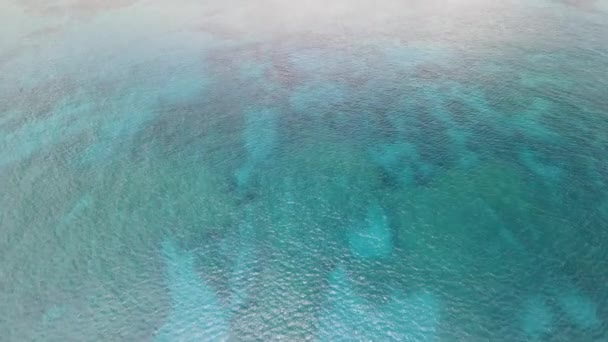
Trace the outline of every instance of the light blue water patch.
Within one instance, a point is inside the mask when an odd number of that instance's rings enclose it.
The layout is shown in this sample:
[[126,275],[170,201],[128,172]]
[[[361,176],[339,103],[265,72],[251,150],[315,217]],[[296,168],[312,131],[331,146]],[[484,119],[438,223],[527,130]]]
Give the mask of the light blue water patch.
[[[147,79],[134,81],[123,77],[116,80],[112,90],[100,97],[94,87],[106,87],[111,75],[104,74],[97,79],[82,81],[80,89],[73,93],[65,93],[63,97],[53,98],[54,103],[46,113],[27,121],[22,127],[0,135],[0,166],[27,158],[36,152],[53,146],[81,134],[94,137],[93,144],[86,149],[82,158],[82,163],[90,163],[108,158],[117,146],[126,143],[117,138],[134,135],[146,122],[154,118],[157,107],[161,101],[165,104],[187,102],[202,95],[211,79],[205,75],[193,75],[181,69],[178,73],[166,73],[160,72]],[[25,107],[20,111],[14,110],[15,114],[25,117],[33,116]],[[126,65],[122,67],[117,70],[128,69]]]
[[588,330],[594,329],[600,327],[602,323],[598,313],[598,304],[574,286],[568,286],[568,287],[557,290],[554,295],[556,296],[557,303],[561,309],[572,323],[581,329]]
[[368,207],[364,221],[349,230],[348,232],[350,247],[355,255],[368,259],[386,258],[392,253],[393,245],[393,236],[388,217],[383,208],[378,203],[374,203]]
[[279,114],[277,111],[267,108],[262,108],[257,110],[249,110],[244,113],[243,144],[247,154],[241,166],[235,170],[234,177],[239,188],[243,189],[247,187],[255,175],[256,167],[268,158],[276,147],[279,138],[278,133],[278,123]]
[[[251,243],[255,238],[255,228],[249,223],[244,222],[239,225],[239,235],[240,243],[236,244],[238,247],[238,254],[232,270],[230,279],[231,297],[231,312],[237,312],[246,302],[252,289],[256,272],[256,260],[255,245]],[[234,249],[236,247],[232,244],[226,248]],[[229,240],[229,242],[235,242]]]
[[450,145],[454,145],[457,149],[464,149],[468,138],[470,137],[471,133],[459,126],[459,125],[455,120],[452,113],[445,107],[444,99],[440,94],[440,90],[436,90],[437,94],[428,93],[426,99],[428,102],[431,115],[444,124],[447,134],[450,139]]
[[273,109],[265,108],[254,110],[249,110],[244,113],[245,124],[243,132],[243,142],[249,158],[254,162],[261,162],[271,154],[277,143],[278,137],[279,113]]
[[79,220],[87,216],[87,214],[94,210],[95,200],[91,194],[83,194],[75,203],[73,206],[61,219],[53,233],[56,241],[66,250],[74,247],[69,245],[73,240],[74,231],[73,228],[77,224]]
[[441,305],[437,296],[427,291],[421,290],[405,295],[400,291],[394,291],[386,303],[375,305],[357,294],[344,268],[340,267],[332,272],[329,281],[329,287],[325,304],[321,311],[319,329],[317,336],[319,341],[366,341],[379,340],[422,341],[427,342],[438,341],[438,333]]
[[307,49],[295,54],[293,54],[288,57],[289,62],[294,65],[295,69],[298,70],[309,73],[316,72],[323,69],[328,64],[328,60],[323,56],[323,51],[320,49]]
[[526,136],[533,137],[541,141],[550,142],[557,142],[559,139],[559,135],[547,127],[542,120],[546,120],[545,116],[551,115],[554,106],[547,100],[542,98],[534,98],[526,110],[520,113],[512,113],[508,120],[504,122],[505,127],[512,127],[518,132],[523,132]]
[[187,67],[184,67],[179,73],[175,73],[168,75],[167,80],[162,80],[162,84],[158,90],[154,91],[155,95],[166,104],[175,104],[177,105],[190,102],[204,96],[206,91],[213,81],[209,74],[205,74],[206,69],[199,70],[198,68],[191,70]]
[[67,306],[65,305],[52,305],[44,311],[44,314],[42,315],[41,322],[42,325],[49,325],[58,320],[63,316],[65,315],[68,310]]
[[167,271],[167,287],[170,300],[172,305],[165,323],[155,334],[155,341],[161,342],[176,341],[199,341],[206,340],[223,341],[228,339],[229,333],[229,318],[216,293],[195,270],[194,255],[189,252],[179,250],[176,243],[167,238],[162,244],[162,252],[165,260]]
[[230,280],[231,294],[231,311],[234,312],[238,311],[246,302],[249,297],[249,293],[252,288],[252,277],[254,273],[253,265],[255,264],[255,256],[252,250],[241,250],[239,253],[234,266]]
[[67,225],[71,224],[81,216],[82,216],[85,211],[93,207],[94,203],[93,197],[89,194],[85,194],[77,200],[75,204],[71,210],[65,215],[61,222]]
[[403,99],[396,101],[396,108],[392,109],[387,112],[387,119],[395,130],[400,133],[403,137],[409,138],[416,131],[415,126],[417,123],[416,113],[417,114],[416,102],[412,99],[409,96],[414,97],[410,95]]
[[370,159],[387,173],[401,185],[410,185],[414,180],[414,168],[420,163],[417,149],[415,145],[407,142],[398,142],[396,143],[392,143],[380,144],[370,149]]
[[370,149],[370,155],[373,162],[387,169],[391,169],[399,166],[408,161],[413,162],[418,162],[419,157],[416,145],[406,142],[393,143],[379,144]]
[[262,63],[255,61],[245,61],[239,64],[239,73],[240,77],[247,81],[251,81],[260,80],[264,78],[265,74],[271,66],[269,63]]
[[473,111],[466,113],[462,113],[469,119],[483,118],[485,120],[494,120],[498,119],[495,112],[487,99],[486,92],[482,89],[473,86],[461,84],[461,83],[451,81],[447,82],[448,88],[445,92],[445,96],[465,103]]
[[445,130],[449,140],[447,148],[454,150],[453,154],[458,156],[457,162],[457,166],[464,168],[471,168],[477,165],[479,161],[478,156],[473,152],[468,150],[467,143],[472,136],[472,132],[464,127],[456,121],[451,111],[447,109],[446,102],[449,98],[444,96],[443,89],[425,90],[425,99],[429,108],[431,115],[441,122],[445,126]]
[[519,157],[521,161],[521,163],[525,166],[540,178],[547,182],[555,182],[559,181],[562,171],[559,167],[542,162],[538,157],[537,153],[529,149],[525,149],[519,153]]
[[345,86],[335,82],[329,81],[323,82],[315,82],[303,85],[294,90],[290,97],[290,103],[293,109],[298,112],[314,118],[320,118],[327,114],[334,114],[338,111],[338,107],[345,104],[347,100],[347,96],[348,92]]
[[121,340],[214,340],[519,341],[531,340],[600,341],[607,336],[607,248],[608,123],[607,70],[608,13],[598,11],[601,1],[542,1],[448,1],[439,6],[390,0],[289,3],[293,13],[281,16],[274,0],[270,6],[199,1],[119,0],[124,7],[94,1],[10,2],[24,20],[7,19],[0,59],[0,122],[0,338],[9,341],[52,340],[59,335]]
[[22,113],[21,112],[14,109],[11,110],[9,110],[2,112],[0,112],[0,133],[3,135],[8,134],[10,131],[9,127],[4,126],[12,120],[17,120],[21,117]]
[[441,315],[442,305],[437,295],[431,292],[424,290],[417,290],[407,295],[402,295],[401,291],[396,291],[393,295],[392,301],[387,305],[386,310],[396,317],[398,330],[397,336],[399,340],[408,341],[419,341],[428,342],[439,341],[439,328],[441,320]]
[[[203,95],[206,88],[212,80],[204,75],[195,77],[181,73],[174,75],[162,75],[158,78],[168,78],[161,84],[155,84],[135,85],[127,87],[121,95],[119,100],[111,102],[103,101],[99,106],[93,117],[90,128],[93,132],[94,140],[82,155],[81,162],[86,165],[106,160],[122,147],[130,145],[129,141],[138,132],[158,116],[157,106],[164,105],[164,106],[179,105],[191,102]],[[92,102],[96,99],[84,99]]]
[[442,64],[448,62],[451,53],[440,45],[432,43],[420,41],[409,41],[405,42],[397,40],[384,41],[375,47],[383,54],[390,66],[394,66],[400,69],[405,70],[410,69],[416,66],[424,63],[433,64]]
[[525,248],[523,244],[517,239],[512,230],[507,228],[508,227],[499,227],[498,229],[499,235],[509,246],[520,252],[525,252]]
[[370,340],[379,337],[374,330],[375,324],[379,318],[374,313],[369,311],[363,299],[358,297],[353,288],[346,272],[343,268],[340,267],[333,271],[329,280],[329,287],[325,306],[322,310],[320,315],[319,330],[317,334],[318,341],[323,342],[337,341]]
[[94,129],[95,140],[85,151],[81,157],[81,162],[85,165],[90,165],[94,163],[110,160],[112,155],[117,155],[117,149],[129,145],[128,141],[149,121],[153,119],[154,113],[146,108],[130,107],[126,107],[121,110],[122,115],[115,113],[113,115],[108,112],[108,116],[113,116],[115,120],[99,122]]
[[522,306],[520,319],[521,329],[527,340],[534,341],[541,341],[549,334],[553,331],[555,322],[555,315],[545,298],[541,294],[528,297]]
[[530,62],[536,66],[540,66],[537,71],[523,73],[519,79],[521,85],[529,89],[546,89],[550,87],[554,87],[557,89],[571,89],[576,86],[573,82],[573,80],[567,77],[555,77],[547,72],[543,72],[543,70],[552,70],[551,65],[558,68],[560,63],[568,57],[554,53],[549,54],[541,53],[528,57]]
[[[458,130],[459,125],[454,119],[453,114],[446,108],[445,101],[449,99],[443,93],[442,89],[428,89],[423,92],[424,96],[424,101],[429,108],[429,114],[441,122],[449,129],[454,129]],[[455,141],[458,143],[464,143],[464,137]],[[459,130],[464,134],[468,133],[463,130]]]
[[480,165],[480,160],[479,156],[475,153],[471,151],[467,150],[465,150],[462,156],[458,158],[457,163],[457,167],[461,168],[462,169],[472,169],[477,166]]
[[[50,111],[40,118],[33,120],[28,120],[25,124],[18,128],[0,136],[0,166],[21,161],[29,157],[33,154],[43,149],[47,149],[87,129],[91,124],[88,115],[96,110],[96,105],[91,102],[81,101],[65,98],[67,99],[58,99],[56,104]],[[25,118],[31,116],[31,113],[26,111],[21,113]]]
[[64,142],[81,134],[92,135],[95,139],[92,145],[86,148],[82,158],[82,162],[90,162],[106,159],[120,142],[119,137],[130,136],[137,132],[139,128],[154,117],[154,112],[150,108],[155,104],[157,93],[151,94],[147,88],[142,89],[132,89],[130,93],[125,94],[111,101],[90,97],[89,92],[80,92],[61,99],[57,99],[57,103],[41,118],[29,121],[19,128],[0,137],[0,146],[2,153],[0,160],[0,166],[27,158],[34,153],[46,149],[51,149],[54,145]]
[[295,70],[297,72],[301,73],[314,80],[323,79],[328,79],[327,75],[346,68],[350,69],[354,65],[358,65],[361,61],[349,55],[330,48],[317,48],[311,47],[299,50],[295,53],[289,53],[288,60]]
[[245,189],[251,181],[254,170],[254,164],[251,160],[246,160],[245,163],[236,169],[234,175],[237,185],[239,189]]

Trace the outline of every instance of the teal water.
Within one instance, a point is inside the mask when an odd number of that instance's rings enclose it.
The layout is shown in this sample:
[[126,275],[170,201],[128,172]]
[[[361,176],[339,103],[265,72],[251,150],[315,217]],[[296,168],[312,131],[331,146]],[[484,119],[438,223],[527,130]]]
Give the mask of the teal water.
[[70,1],[0,0],[0,255],[0,341],[272,341],[608,341],[608,4],[605,0],[411,1],[228,1],[152,0]]

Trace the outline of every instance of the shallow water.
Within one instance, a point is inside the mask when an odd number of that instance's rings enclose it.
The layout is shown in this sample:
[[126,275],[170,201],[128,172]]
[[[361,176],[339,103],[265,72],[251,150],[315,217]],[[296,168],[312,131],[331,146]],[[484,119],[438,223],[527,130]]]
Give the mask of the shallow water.
[[98,341],[303,340],[326,341],[390,340],[411,341],[608,341],[608,13],[607,1],[512,0],[495,3],[474,0],[434,1],[239,1],[137,0],[44,2],[0,0],[0,255],[0,341]]

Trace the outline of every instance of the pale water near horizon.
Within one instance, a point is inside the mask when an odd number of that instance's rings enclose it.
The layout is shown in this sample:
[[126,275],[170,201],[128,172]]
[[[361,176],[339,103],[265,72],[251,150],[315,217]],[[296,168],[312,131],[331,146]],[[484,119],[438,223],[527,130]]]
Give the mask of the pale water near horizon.
[[602,0],[412,1],[181,1],[141,0],[82,1],[0,0],[0,229],[0,341],[220,341],[225,340],[400,341],[608,341],[608,2]]

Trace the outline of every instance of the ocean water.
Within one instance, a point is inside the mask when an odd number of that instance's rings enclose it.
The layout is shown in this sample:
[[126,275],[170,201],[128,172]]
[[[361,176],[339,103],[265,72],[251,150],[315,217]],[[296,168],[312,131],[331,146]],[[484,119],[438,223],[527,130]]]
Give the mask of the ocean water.
[[0,341],[608,341],[608,3],[604,0],[301,1],[137,0],[84,1],[0,0]]

